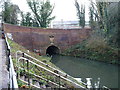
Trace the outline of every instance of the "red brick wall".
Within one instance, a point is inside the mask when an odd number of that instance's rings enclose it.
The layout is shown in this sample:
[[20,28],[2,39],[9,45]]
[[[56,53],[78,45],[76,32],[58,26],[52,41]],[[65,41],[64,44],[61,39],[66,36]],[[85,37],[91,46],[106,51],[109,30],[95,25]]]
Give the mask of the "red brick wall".
[[37,50],[41,50],[41,53],[44,54],[46,53],[46,49],[50,46],[50,41],[49,36],[52,35],[54,36],[54,45],[58,47],[58,49],[59,47],[62,53],[65,49],[66,49],[80,42],[88,37],[91,30],[90,28],[80,29],[70,29],[66,30],[62,29],[49,29],[33,28],[30,27],[16,26],[8,24],[4,24],[3,26],[5,33],[12,33],[12,34],[14,41],[20,44],[30,50],[37,49]]

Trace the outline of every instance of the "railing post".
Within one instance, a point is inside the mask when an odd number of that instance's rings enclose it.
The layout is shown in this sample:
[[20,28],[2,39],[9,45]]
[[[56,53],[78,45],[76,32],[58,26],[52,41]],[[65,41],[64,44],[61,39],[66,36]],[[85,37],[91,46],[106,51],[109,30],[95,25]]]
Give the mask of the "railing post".
[[48,78],[49,74],[47,74],[47,84],[45,85],[48,85],[49,81],[49,76]]
[[17,78],[20,79],[20,70],[19,59],[17,61],[17,69],[18,73],[17,74]]
[[28,85],[30,89],[30,78],[29,74],[30,76],[29,71],[29,60],[27,60],[27,64],[28,76]]
[[[25,64],[24,63],[24,58],[23,61],[23,68]],[[22,53],[22,57],[24,57],[24,53]]]
[[59,90],[60,88],[60,75],[58,76],[59,78]]
[[[8,65],[7,69],[9,72],[10,64],[10,59],[8,59]],[[9,50],[7,46],[7,52],[8,58],[10,55],[10,48]]]
[[20,77],[19,68],[19,60],[17,55],[17,51],[16,54],[16,59],[17,63],[16,64],[18,73],[17,71],[17,79],[21,78]]

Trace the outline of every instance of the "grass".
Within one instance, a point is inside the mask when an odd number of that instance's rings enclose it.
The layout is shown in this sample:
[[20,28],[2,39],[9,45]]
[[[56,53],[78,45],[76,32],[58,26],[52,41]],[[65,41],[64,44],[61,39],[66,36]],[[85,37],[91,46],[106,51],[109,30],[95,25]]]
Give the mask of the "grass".
[[11,50],[11,54],[14,64],[16,64],[16,52],[19,50],[25,53],[26,53],[31,56],[41,61],[47,61],[45,63],[51,66],[60,70],[60,69],[50,62],[51,58],[46,56],[40,56],[36,54],[35,53],[30,51],[29,53],[27,50],[27,49],[13,41],[9,39],[8,38],[9,45],[10,43]]
[[118,59],[119,57],[118,52],[119,48],[112,47],[108,44],[107,43],[103,37],[101,36],[96,36],[98,35],[90,37],[88,37],[90,38],[78,44],[73,46],[65,51],[63,54],[63,55],[67,55],[79,57],[88,59],[93,60],[100,61],[113,64],[120,64],[120,61]]
[[[45,61],[43,60],[47,61],[45,63],[55,68],[61,70],[59,71],[65,72],[63,71],[59,68],[55,66],[55,65],[50,62],[51,58],[50,58],[46,56],[40,56],[32,52],[28,52],[27,49],[22,46],[21,46],[13,41],[9,39],[8,38],[9,45],[10,43],[11,50],[11,54],[14,66],[16,72],[20,73],[24,72],[21,70],[17,71],[17,65],[16,56],[16,52],[19,50],[25,53],[26,53],[31,56],[41,61]],[[53,76],[52,75],[48,76],[44,75],[49,73],[45,73],[44,71],[41,71],[36,68],[34,68],[35,66],[34,65],[30,65],[31,67],[31,68],[30,72],[38,75],[42,72],[42,76],[45,78],[48,78],[49,76],[49,79],[53,80]],[[84,86],[84,85],[78,82],[72,77],[71,76],[69,77],[68,78],[77,83]],[[23,85],[25,84],[20,82],[22,81],[18,80],[18,81],[19,87]],[[24,67],[27,65],[23,66],[22,64],[19,64],[23,67]],[[52,70],[48,67],[45,67],[50,70]],[[68,83],[67,81],[68,85],[70,85],[69,81]],[[40,63],[36,62],[37,63],[40,65]],[[63,83],[62,81],[61,83]],[[42,64],[41,65],[42,67]]]

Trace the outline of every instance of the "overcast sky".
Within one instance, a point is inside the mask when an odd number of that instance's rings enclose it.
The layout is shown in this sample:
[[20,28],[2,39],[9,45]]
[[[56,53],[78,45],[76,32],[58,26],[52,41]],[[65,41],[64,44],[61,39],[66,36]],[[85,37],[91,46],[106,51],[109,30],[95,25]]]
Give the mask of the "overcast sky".
[[[78,19],[76,15],[77,11],[76,13],[76,8],[74,4],[75,3],[74,0],[50,0],[51,4],[55,5],[54,12],[53,10],[52,16],[56,16],[57,17],[53,20],[56,21],[62,21],[60,20],[67,21],[71,21],[78,20]],[[11,0],[12,3],[13,1],[13,3],[18,5],[20,9],[21,10],[25,12],[30,11],[28,6],[26,0]],[[86,8],[86,16],[85,17],[87,18],[85,18],[87,22],[89,19],[88,12],[89,0],[78,0],[79,4],[81,3],[85,4]]]

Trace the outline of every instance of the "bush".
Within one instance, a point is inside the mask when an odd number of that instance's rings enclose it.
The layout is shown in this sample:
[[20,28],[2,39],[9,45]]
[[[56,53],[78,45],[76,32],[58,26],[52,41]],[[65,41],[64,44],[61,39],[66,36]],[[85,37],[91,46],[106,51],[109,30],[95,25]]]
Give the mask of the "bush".
[[72,47],[67,50],[66,51],[64,55],[78,56],[79,57],[90,59],[101,61],[115,64],[117,63],[118,65],[118,50],[119,49],[115,48],[112,47],[108,44],[107,39],[104,35],[104,33],[101,29],[101,31],[93,31],[90,37],[86,40],[81,43],[76,45]]

